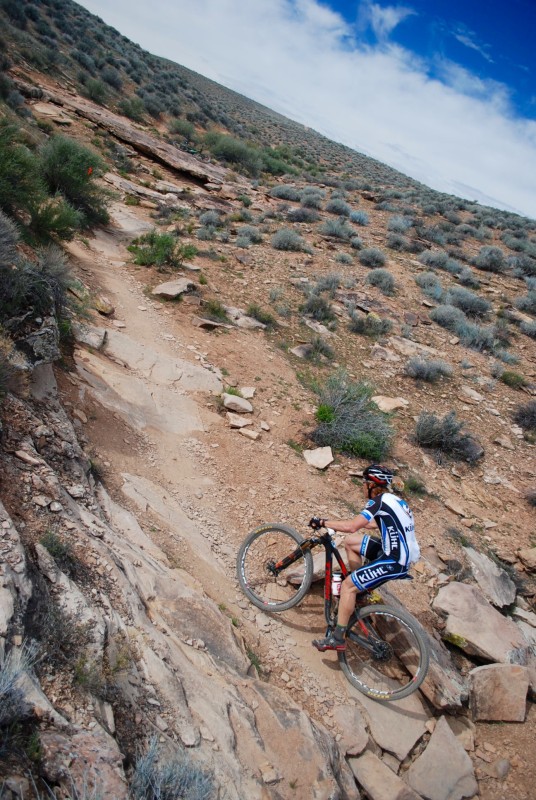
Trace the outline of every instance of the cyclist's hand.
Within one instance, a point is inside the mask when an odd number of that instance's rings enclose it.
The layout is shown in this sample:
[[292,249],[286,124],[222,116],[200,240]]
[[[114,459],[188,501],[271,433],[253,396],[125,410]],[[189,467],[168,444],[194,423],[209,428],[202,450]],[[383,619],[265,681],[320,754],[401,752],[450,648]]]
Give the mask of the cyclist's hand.
[[322,519],[317,516],[313,516],[310,520],[308,524],[308,526],[315,530],[319,530],[322,526]]

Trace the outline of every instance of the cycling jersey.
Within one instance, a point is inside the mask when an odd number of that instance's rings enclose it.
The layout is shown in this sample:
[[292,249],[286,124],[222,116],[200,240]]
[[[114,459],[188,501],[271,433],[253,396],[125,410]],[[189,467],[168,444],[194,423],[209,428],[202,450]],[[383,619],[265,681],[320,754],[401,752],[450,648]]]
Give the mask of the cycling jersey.
[[407,503],[399,497],[391,493],[384,492],[368,502],[366,506],[360,513],[369,521],[375,520],[381,535],[383,554],[389,559],[407,568],[410,564],[420,559],[420,551],[415,536],[415,528],[413,515]]

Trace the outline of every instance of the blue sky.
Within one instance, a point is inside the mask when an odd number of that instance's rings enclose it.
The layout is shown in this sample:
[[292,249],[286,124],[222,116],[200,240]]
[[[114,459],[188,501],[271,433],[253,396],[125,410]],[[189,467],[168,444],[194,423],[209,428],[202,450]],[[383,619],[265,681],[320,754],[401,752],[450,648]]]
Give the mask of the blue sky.
[[147,50],[180,63],[368,155],[386,163],[436,189],[536,218],[536,58],[533,38],[536,31],[536,0],[509,0],[508,4],[494,0],[416,0],[400,3],[366,0],[154,0],[149,4],[134,3],[130,0],[82,0],[81,4]]

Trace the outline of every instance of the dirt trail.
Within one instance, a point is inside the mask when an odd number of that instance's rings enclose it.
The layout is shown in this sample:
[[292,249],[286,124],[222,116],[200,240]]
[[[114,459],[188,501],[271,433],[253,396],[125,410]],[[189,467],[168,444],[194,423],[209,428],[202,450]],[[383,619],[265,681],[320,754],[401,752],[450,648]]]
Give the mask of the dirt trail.
[[[146,273],[129,263],[125,243],[152,226],[145,210],[117,205],[112,209],[112,226],[97,233],[87,246],[73,243],[69,249],[82,280],[96,292],[107,294],[115,308],[114,320],[94,321],[108,328],[109,340],[104,354],[80,351],[76,355],[79,383],[62,387],[89,417],[85,431],[110,491],[136,513],[142,527],[165,551],[174,565],[182,566],[198,578],[206,591],[241,629],[270,681],[288,688],[308,712],[341,735],[332,716],[337,706],[357,706],[368,720],[373,736],[411,724],[422,726],[431,715],[418,695],[388,706],[380,706],[359,695],[342,676],[334,654],[319,655],[311,646],[311,639],[323,632],[322,600],[316,589],[299,609],[272,619],[252,608],[238,591],[234,575],[236,551],[247,531],[264,520],[280,520],[302,528],[311,514],[347,516],[349,500],[359,501],[350,479],[335,469],[327,475],[314,472],[287,444],[309,411],[306,397],[285,357],[271,346],[262,333],[234,330],[217,336],[191,326],[192,307],[184,303],[167,305],[152,299],[145,286]],[[271,429],[253,443],[230,429],[218,411],[216,396],[228,380],[257,388],[253,402],[257,426],[264,419]],[[427,608],[428,598],[425,585],[401,586],[396,591],[410,609]],[[482,787],[482,798],[500,798],[508,785]],[[535,724],[532,706],[525,732],[530,736]]]

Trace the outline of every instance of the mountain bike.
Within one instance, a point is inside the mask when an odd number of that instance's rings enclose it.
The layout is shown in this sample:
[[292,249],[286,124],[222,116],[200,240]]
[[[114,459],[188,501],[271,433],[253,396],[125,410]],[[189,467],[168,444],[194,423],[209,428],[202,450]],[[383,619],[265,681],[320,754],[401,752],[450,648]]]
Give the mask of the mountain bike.
[[[313,578],[313,561],[312,550],[323,545],[325,552],[324,607],[328,635],[336,625],[341,582],[349,572],[335,544],[333,530],[328,529],[324,532],[305,538],[290,526],[277,523],[267,523],[258,527],[249,534],[240,547],[237,558],[237,577],[242,591],[256,607],[266,612],[281,612],[296,606],[309,591]],[[341,668],[349,682],[362,693],[374,699],[390,701],[402,699],[415,691],[422,683],[428,670],[429,654],[424,634],[418,622],[407,612],[376,601],[378,592],[358,594],[356,609],[349,622],[346,632],[346,650],[337,653]]]

